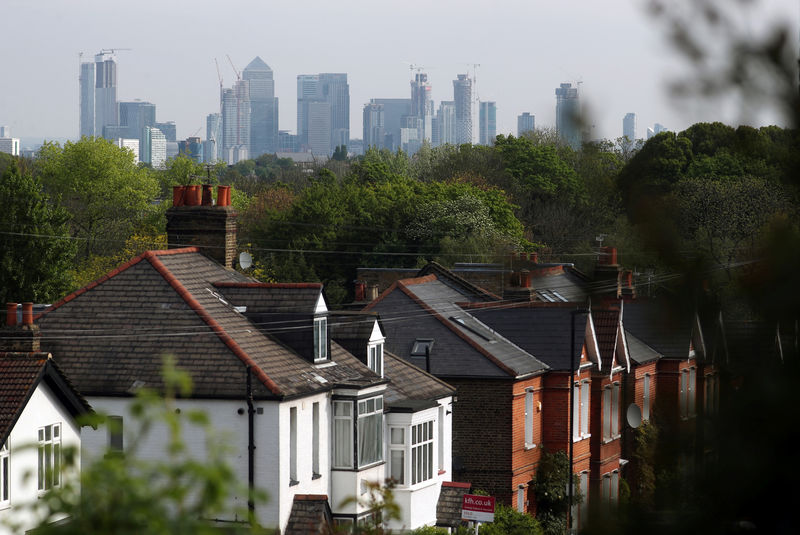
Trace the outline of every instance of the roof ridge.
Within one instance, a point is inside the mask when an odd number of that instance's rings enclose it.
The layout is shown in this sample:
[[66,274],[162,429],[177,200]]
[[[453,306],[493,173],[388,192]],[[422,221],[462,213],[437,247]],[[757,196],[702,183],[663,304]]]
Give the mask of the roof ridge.
[[221,281],[212,283],[214,287],[223,288],[261,288],[304,289],[322,289],[323,285],[322,283],[277,283],[255,282],[241,282]]
[[[275,395],[282,395],[280,388],[236,342],[225,330],[205,309],[191,294],[188,290],[159,258],[157,254],[147,250],[143,255],[165,280],[180,296],[189,306],[218,336],[229,349],[246,365],[253,370],[257,378]],[[171,251],[180,251],[176,249]]]

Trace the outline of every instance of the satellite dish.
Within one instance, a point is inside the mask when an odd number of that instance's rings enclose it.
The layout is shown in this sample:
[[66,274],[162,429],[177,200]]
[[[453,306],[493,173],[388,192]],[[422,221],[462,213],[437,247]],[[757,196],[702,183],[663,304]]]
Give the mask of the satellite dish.
[[626,418],[627,422],[630,427],[635,429],[640,426],[642,421],[642,417],[641,410],[637,404],[631,403],[628,407],[626,413]]
[[242,252],[239,256],[239,264],[241,268],[246,270],[252,266],[252,256],[246,252]]

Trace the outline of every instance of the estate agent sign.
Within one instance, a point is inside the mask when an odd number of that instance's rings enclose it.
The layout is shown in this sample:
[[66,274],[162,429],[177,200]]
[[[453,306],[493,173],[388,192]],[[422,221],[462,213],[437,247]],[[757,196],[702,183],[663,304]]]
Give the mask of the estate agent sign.
[[462,519],[485,523],[494,521],[495,501],[495,497],[464,494],[462,501]]

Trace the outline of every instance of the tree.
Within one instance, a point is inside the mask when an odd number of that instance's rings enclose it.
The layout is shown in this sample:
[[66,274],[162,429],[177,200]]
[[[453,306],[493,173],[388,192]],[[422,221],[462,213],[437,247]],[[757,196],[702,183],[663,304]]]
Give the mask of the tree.
[[137,223],[145,217],[151,209],[151,202],[159,193],[158,183],[150,171],[137,167],[129,150],[117,147],[109,141],[99,138],[84,138],[77,142],[66,142],[63,147],[56,143],[45,143],[40,149],[36,163],[36,171],[47,192],[54,198],[59,200],[72,216],[70,226],[72,235],[80,240],[79,258],[83,259],[92,254],[109,254],[123,245],[126,238],[132,234]]
[[534,485],[534,490],[536,499],[537,517],[545,535],[561,535],[566,532],[566,518],[569,513],[569,498],[568,493],[569,483],[571,479],[574,490],[573,499],[573,505],[581,504],[582,498],[575,478],[572,474],[569,459],[564,451],[549,452],[545,451],[543,454],[537,470]]
[[51,202],[42,191],[40,183],[30,173],[21,171],[16,162],[12,162],[0,178],[0,197],[4,204],[3,216],[0,220],[0,302],[20,300],[43,302],[50,302],[72,289],[73,283],[69,273],[77,249],[75,241],[69,238],[69,215],[65,209]]

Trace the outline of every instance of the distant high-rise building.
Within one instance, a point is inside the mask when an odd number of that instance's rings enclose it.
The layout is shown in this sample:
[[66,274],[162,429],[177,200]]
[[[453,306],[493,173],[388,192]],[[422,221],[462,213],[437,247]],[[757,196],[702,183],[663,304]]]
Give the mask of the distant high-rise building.
[[400,148],[409,155],[413,155],[418,151],[422,144],[423,140],[420,135],[423,130],[421,126],[421,119],[414,115],[409,115],[402,118],[400,133]]
[[441,101],[437,111],[436,122],[436,126],[437,136],[433,146],[438,146],[448,144],[455,144],[457,132],[456,123],[456,114],[454,101]]
[[373,148],[380,149],[384,147],[385,139],[384,112],[384,108],[382,104],[370,103],[364,106],[363,113],[363,145],[365,149]]
[[186,139],[178,142],[178,153],[185,155],[198,164],[203,163],[203,144],[199,137],[190,137]]
[[134,159],[134,164],[138,164],[140,161],[140,140],[137,138],[131,138],[127,139],[123,138],[119,138],[114,141],[117,147],[129,149],[133,153]]
[[411,84],[411,115],[419,119],[419,127],[420,131],[417,136],[420,141],[426,140],[431,141],[432,135],[433,103],[431,99],[431,95],[432,87],[427,78],[427,74],[418,72]]
[[20,141],[18,138],[4,137],[0,137],[0,153],[6,153],[15,156],[20,156]]
[[262,154],[276,152],[277,146],[279,101],[274,94],[273,70],[257,55],[242,72],[242,77],[249,85],[250,109],[250,158],[256,158]]
[[459,144],[472,143],[472,81],[467,74],[458,74],[456,80],[453,81],[456,125],[456,136],[455,143]]
[[557,101],[556,108],[556,128],[561,138],[574,149],[579,149],[582,143],[581,132],[580,101],[577,87],[572,87],[572,83],[562,83],[555,91]]
[[249,154],[250,138],[250,115],[249,82],[245,80],[237,80],[232,88],[222,90],[222,141],[223,159],[230,165],[241,159],[246,159],[245,154]]
[[11,130],[9,126],[0,126],[0,138],[10,138],[11,136]]
[[95,136],[95,63],[91,62],[82,62],[80,66],[79,85],[80,100],[79,123],[79,137],[90,137]]
[[401,130],[403,118],[411,114],[411,99],[393,98],[379,98],[370,100],[370,104],[375,104],[383,106],[383,120],[385,136],[382,147],[394,152],[401,147]]
[[166,136],[157,128],[153,127],[144,127],[144,147],[140,147],[140,153],[143,154],[142,162],[149,163],[153,168],[158,169],[163,168],[167,158]]
[[667,131],[668,131],[666,127],[663,125],[659,123],[655,123],[653,128],[647,128],[647,139],[649,139],[655,135],[662,132]]
[[[222,118],[220,113],[213,113],[206,116],[206,144],[204,147],[204,158],[207,162],[211,162],[223,159],[222,150]],[[213,147],[209,144],[213,143]]]
[[636,113],[628,113],[624,116],[623,123],[623,137],[626,138],[630,142],[634,142],[636,139]]
[[[346,146],[349,141],[349,86],[346,73],[321,73],[317,75],[298,75],[297,79],[298,119],[298,137],[302,145],[315,154],[322,154],[320,151],[327,145],[329,149],[326,155],[330,155],[336,146]],[[321,114],[327,106],[329,117],[327,121],[322,119]],[[329,139],[325,144],[322,140],[326,132]]]
[[104,136],[107,137],[131,139],[139,139],[139,146],[138,159],[143,161],[142,156],[141,149],[144,144],[144,127],[148,126],[152,127],[156,125],[156,109],[154,104],[142,101],[119,102],[119,125],[115,127],[113,126],[108,126],[104,128]]
[[496,138],[496,102],[492,101],[481,101],[479,104],[479,143],[482,145],[493,145]]
[[94,82],[95,86],[94,103],[94,136],[103,136],[104,127],[119,125],[117,98],[117,67],[116,56],[105,51],[95,55],[95,75]]
[[165,137],[168,142],[177,142],[177,130],[176,125],[174,121],[169,121],[165,122],[159,122],[155,123],[156,128],[158,128],[163,133]]
[[298,152],[298,137],[296,134],[292,134],[288,131],[280,130],[278,134],[278,153],[291,153]]
[[517,137],[522,136],[526,132],[535,130],[535,116],[527,112],[525,112],[518,116],[517,123]]

